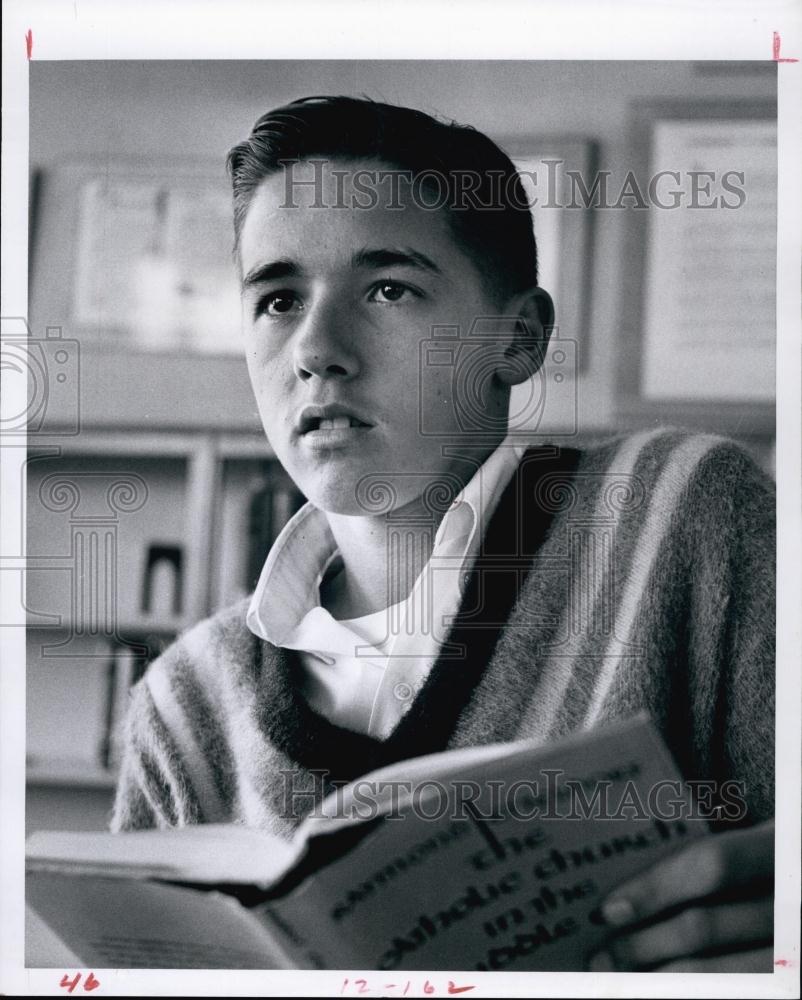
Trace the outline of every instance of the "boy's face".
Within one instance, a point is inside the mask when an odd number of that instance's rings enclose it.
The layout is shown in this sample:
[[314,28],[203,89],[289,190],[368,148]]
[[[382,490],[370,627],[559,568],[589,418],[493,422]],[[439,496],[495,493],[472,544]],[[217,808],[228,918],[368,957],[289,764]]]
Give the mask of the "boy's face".
[[[382,170],[382,163],[328,162],[323,172],[323,207],[313,207],[321,191],[295,183],[290,200],[284,172],[267,177],[254,194],[241,232],[240,255],[243,283],[243,323],[249,371],[264,429],[277,456],[303,493],[319,508],[339,514],[371,513],[357,498],[357,486],[365,476],[381,477],[394,495],[393,510],[416,501],[433,478],[455,472],[465,481],[467,467],[442,454],[442,439],[421,432],[421,409],[452,442],[461,433],[452,395],[453,367],[433,367],[420,379],[421,342],[431,338],[434,325],[459,326],[463,338],[477,317],[498,315],[498,305],[490,300],[475,266],[454,241],[444,210],[428,211],[401,196],[402,210],[385,207],[391,196],[388,185],[378,186],[379,204],[370,210],[351,206],[353,172],[361,169]],[[502,439],[510,388],[490,377],[481,386],[483,402]],[[314,177],[310,163],[303,163],[292,176],[296,181]],[[485,345],[491,369],[499,348]],[[471,455],[472,442],[462,434],[461,451]],[[483,459],[492,446],[486,443],[473,456]]]

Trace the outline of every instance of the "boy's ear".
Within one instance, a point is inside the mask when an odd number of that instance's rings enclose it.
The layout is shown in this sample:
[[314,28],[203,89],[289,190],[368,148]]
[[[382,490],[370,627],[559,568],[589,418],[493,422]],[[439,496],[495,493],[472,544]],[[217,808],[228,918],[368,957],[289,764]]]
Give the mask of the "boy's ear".
[[504,353],[504,360],[497,370],[497,377],[504,383],[511,386],[524,381],[535,374],[544,362],[549,339],[553,331],[555,314],[552,298],[547,291],[538,285],[512,297],[504,311],[505,316],[517,318],[513,338]]

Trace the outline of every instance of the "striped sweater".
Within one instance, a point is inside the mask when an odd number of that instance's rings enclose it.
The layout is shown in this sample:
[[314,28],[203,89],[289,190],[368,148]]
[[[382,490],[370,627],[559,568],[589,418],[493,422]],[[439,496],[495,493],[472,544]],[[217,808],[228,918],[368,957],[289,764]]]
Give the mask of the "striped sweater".
[[458,615],[428,679],[394,732],[383,742],[339,727],[311,711],[300,692],[298,654],[269,645],[246,629],[247,599],[190,629],[153,663],[131,694],[122,767],[111,822],[114,830],[220,821],[240,822],[289,837],[305,812],[336,783],[399,760],[444,749],[516,739],[541,743],[643,709],[650,712],[686,778],[741,781],[752,820],[773,816],[774,732],[774,498],[772,483],[737,445],[717,437],[660,429],[578,450],[542,446],[528,450],[491,519]]

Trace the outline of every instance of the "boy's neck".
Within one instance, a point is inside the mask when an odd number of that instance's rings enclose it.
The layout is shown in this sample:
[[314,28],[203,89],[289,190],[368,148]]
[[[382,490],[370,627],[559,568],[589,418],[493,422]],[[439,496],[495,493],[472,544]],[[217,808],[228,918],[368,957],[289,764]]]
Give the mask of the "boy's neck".
[[[342,560],[339,571],[331,574],[321,583],[320,592],[321,605],[337,620],[356,618],[382,610],[406,599],[431,556],[435,537],[445,511],[432,505],[425,507],[419,498],[400,510],[377,516],[351,516],[325,512]],[[455,461],[451,471],[464,487],[498,445],[493,444],[478,448],[465,448],[465,459]]]
[[388,521],[387,516],[367,517],[327,515],[342,560],[339,571],[329,576],[320,584],[320,603],[337,620],[356,618],[376,612],[406,599],[431,556],[434,540],[442,515],[434,516],[426,523]]

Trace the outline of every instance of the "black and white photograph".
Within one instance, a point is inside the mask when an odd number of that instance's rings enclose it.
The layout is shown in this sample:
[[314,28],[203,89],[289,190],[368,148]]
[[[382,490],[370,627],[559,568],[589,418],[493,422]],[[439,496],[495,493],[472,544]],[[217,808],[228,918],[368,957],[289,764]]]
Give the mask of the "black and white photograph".
[[[799,15],[780,5],[695,3],[673,19],[666,3],[575,5],[500,3],[484,39],[479,9],[377,3],[262,5],[242,1],[226,15],[191,2],[132,5],[7,3],[16,35],[4,48],[2,373],[2,810],[2,991],[21,995],[506,996],[797,996],[799,987],[801,446]],[[722,30],[682,34],[691,23]]]

